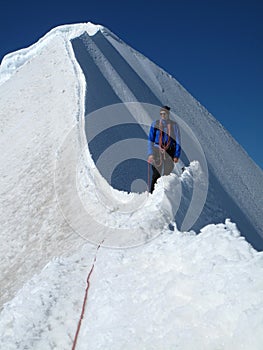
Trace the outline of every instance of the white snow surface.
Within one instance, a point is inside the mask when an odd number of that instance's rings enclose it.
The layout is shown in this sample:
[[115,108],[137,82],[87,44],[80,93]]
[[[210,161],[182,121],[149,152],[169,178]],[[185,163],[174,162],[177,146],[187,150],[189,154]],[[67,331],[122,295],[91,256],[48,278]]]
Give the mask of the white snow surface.
[[[239,234],[234,224],[227,220],[225,224],[211,225],[205,227],[199,235],[163,230],[157,238],[148,244],[132,249],[116,250],[100,248],[91,278],[86,310],[77,344],[77,349],[172,349],[197,350],[216,349],[221,350],[262,349],[263,341],[262,325],[263,319],[263,283],[262,279],[263,267],[263,254],[255,251]],[[79,318],[86,285],[86,279],[92,265],[93,257],[96,253],[96,248],[87,243],[79,252],[67,258],[54,258],[39,274],[34,276],[17,294],[11,302],[6,303],[1,314],[0,329],[1,348],[10,349],[71,349]]]
[[[198,178],[198,187],[203,187],[203,175],[198,162],[192,161],[183,174],[172,174],[162,178],[153,194],[129,194],[112,189],[96,169],[86,144],[84,129],[84,104],[86,83],[82,72],[75,59],[70,40],[86,31],[91,36],[104,28],[90,23],[57,27],[31,47],[9,55],[3,61],[0,68],[0,97],[1,213],[0,220],[2,244],[0,250],[1,288],[0,347],[4,349],[71,349],[81,311],[87,276],[92,267],[94,256],[97,256],[91,279],[86,309],[76,349],[186,349],[208,350],[243,349],[260,350],[263,346],[263,255],[251,247],[240,234],[235,224],[228,219],[224,223],[207,225],[199,233],[178,231],[174,222],[174,231],[168,229],[180,188],[191,187],[193,177]],[[129,49],[108,31],[109,38],[134,68],[140,70],[140,61],[145,68],[140,74],[152,82],[155,93],[164,85],[169,94],[170,85],[156,74],[156,66],[138,55],[128,54]],[[130,198],[138,204],[138,209],[132,214],[127,210]],[[215,198],[210,204],[211,209],[220,211]],[[96,252],[98,243],[105,240],[101,248]],[[110,203],[109,208],[102,205],[105,200]],[[253,191],[259,177],[255,176]],[[83,204],[83,211],[79,210],[79,203]],[[260,213],[260,203],[255,204]],[[257,226],[260,221],[257,214]]]

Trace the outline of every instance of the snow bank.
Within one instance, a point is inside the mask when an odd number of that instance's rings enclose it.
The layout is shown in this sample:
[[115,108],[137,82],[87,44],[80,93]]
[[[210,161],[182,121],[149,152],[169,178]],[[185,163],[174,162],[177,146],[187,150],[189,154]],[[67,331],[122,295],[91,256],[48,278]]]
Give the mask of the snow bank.
[[[262,324],[263,320],[263,296],[262,292],[263,254],[255,251],[240,235],[234,224],[227,220],[225,224],[211,225],[204,228],[199,235],[163,230],[160,236],[148,244],[136,248],[115,250],[102,248],[98,251],[96,264],[92,277],[86,311],[77,345],[77,349],[157,349],[210,350],[214,349],[231,350],[261,350],[263,346]],[[57,258],[50,262],[41,273],[28,282],[19,292],[14,299],[6,304],[1,314],[0,329],[0,343],[2,348],[15,349],[67,349],[71,348],[81,310],[87,275],[91,267],[96,248],[88,244],[83,247],[82,251],[67,258]]]

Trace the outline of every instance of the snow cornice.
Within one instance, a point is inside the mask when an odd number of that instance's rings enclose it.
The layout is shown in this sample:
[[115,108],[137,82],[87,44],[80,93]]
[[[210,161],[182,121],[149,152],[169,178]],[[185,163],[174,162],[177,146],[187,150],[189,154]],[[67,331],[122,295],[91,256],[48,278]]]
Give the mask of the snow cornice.
[[94,24],[90,22],[85,23],[80,23],[64,25],[61,25],[52,29],[35,43],[30,46],[8,54],[4,57],[1,63],[0,70],[0,85],[9,79],[17,69],[24,65],[28,60],[37,55],[42,48],[47,45],[49,41],[58,36],[62,37],[66,40],[70,40],[81,35],[83,32],[87,32],[89,36],[95,35],[99,30],[103,31],[104,27],[103,26]]

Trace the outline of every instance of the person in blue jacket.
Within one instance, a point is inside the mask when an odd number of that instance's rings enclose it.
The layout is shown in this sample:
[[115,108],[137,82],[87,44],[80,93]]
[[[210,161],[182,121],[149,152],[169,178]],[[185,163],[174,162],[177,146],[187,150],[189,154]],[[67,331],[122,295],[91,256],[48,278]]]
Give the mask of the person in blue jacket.
[[181,151],[180,140],[180,133],[178,125],[174,121],[170,120],[169,116],[170,112],[170,107],[166,106],[162,106],[160,110],[160,119],[152,123],[149,134],[148,139],[148,163],[152,164],[152,178],[150,192],[151,194],[153,192],[155,184],[158,178],[162,175],[169,175],[172,171],[174,167],[174,163],[177,163],[179,159]]

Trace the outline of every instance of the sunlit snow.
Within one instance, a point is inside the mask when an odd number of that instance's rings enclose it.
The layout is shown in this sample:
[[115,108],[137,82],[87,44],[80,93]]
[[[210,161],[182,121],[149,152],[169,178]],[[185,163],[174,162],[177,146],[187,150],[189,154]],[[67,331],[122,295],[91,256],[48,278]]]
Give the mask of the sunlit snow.
[[[71,349],[79,320],[88,276],[96,255],[84,317],[81,326],[76,349],[100,349],[261,350],[263,346],[263,253],[254,249],[247,240],[259,246],[262,242],[262,197],[263,179],[262,172],[215,119],[170,76],[121,41],[105,28],[88,23],[55,28],[31,47],[9,55],[3,60],[0,70],[0,98],[1,214],[0,218],[1,234],[0,260],[1,282],[0,349]],[[193,129],[205,152],[209,171],[209,186],[207,200],[194,230],[182,231],[179,226],[190,204],[196,185],[201,192],[206,190],[206,179],[201,162],[190,158],[182,174],[181,163],[176,167],[174,173],[159,180],[154,193],[128,193],[113,189],[101,175],[86,144],[85,128],[90,120],[85,118],[90,96],[95,92],[99,96],[91,102],[94,109],[97,103],[105,108],[105,102],[114,104],[119,99],[130,112],[138,94],[142,94],[146,100],[138,102],[152,103],[154,98],[172,106],[177,114]],[[94,61],[86,70],[81,66],[87,52]],[[225,171],[221,168],[222,158],[226,158],[230,149],[232,154],[225,162]],[[70,41],[79,36],[83,42]],[[90,43],[84,32],[95,41]],[[115,67],[114,58],[121,63]],[[94,81],[88,81],[89,72]]]

